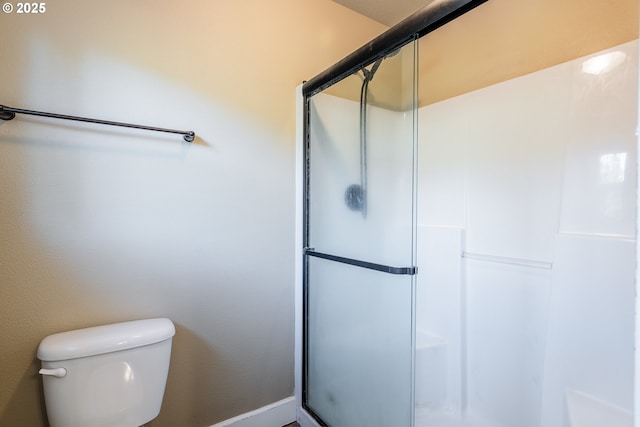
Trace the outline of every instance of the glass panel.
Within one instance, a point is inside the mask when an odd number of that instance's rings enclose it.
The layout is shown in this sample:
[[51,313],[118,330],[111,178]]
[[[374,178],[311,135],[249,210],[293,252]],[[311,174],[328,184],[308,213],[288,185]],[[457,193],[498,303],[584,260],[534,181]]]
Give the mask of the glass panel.
[[[413,42],[390,56],[365,68],[369,71],[354,74],[310,99],[309,194],[309,245],[317,251],[387,265],[412,266],[413,206],[413,178],[415,99],[415,65]],[[366,82],[365,75],[371,80]]]
[[[415,427],[454,426],[482,427],[631,426],[634,422],[634,317],[637,168],[638,72],[638,1],[622,2],[614,9],[601,2],[489,2],[420,39],[420,76],[419,203],[417,305],[416,404]],[[540,32],[553,26],[563,31]]]
[[[321,253],[394,267],[411,267],[415,265],[415,201],[416,86],[416,42],[412,43],[308,99],[309,115],[307,163],[307,246]],[[413,422],[413,356],[415,276],[392,274],[307,255],[305,291],[305,407],[330,427],[368,426],[372,427],[411,426]]]
[[309,257],[308,307],[307,380],[307,405],[330,427],[366,426],[371,427],[411,426],[412,347],[411,308],[412,276],[388,274],[316,258]]

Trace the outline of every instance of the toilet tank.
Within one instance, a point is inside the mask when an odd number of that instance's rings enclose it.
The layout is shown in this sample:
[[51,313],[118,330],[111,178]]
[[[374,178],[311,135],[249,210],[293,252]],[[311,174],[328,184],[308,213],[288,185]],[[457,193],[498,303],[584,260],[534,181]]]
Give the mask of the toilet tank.
[[167,318],[155,318],[100,326],[59,333],[44,338],[38,348],[37,356],[41,363],[45,401],[50,427],[138,427],[157,417],[162,403],[169,366],[172,341],[175,330],[173,323]]

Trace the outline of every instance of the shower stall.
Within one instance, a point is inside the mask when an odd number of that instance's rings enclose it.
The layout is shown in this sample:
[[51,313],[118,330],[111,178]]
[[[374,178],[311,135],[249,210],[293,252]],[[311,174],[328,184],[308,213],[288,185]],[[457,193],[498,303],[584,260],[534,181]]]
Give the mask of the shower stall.
[[[633,38],[611,40],[606,47],[574,43],[570,52],[522,72],[502,73],[495,56],[455,73],[441,64],[458,60],[452,46],[476,42],[472,30],[507,2],[452,0],[434,2],[299,88],[298,145],[298,252],[297,374],[298,420],[303,427],[634,427],[634,331],[636,247],[636,127],[638,119],[638,14],[631,25]],[[552,43],[560,44],[567,35],[560,32]]]

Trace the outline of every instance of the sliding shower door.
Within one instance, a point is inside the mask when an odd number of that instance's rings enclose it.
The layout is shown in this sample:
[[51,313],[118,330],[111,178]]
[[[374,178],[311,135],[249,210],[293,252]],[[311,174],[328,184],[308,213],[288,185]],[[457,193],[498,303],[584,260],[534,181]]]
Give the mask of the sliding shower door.
[[304,407],[320,424],[335,427],[366,426],[370,427],[411,426],[413,422],[413,384],[416,205],[415,177],[416,173],[416,42],[412,42],[400,49],[389,53],[344,79],[306,99],[306,141],[304,302],[305,306],[303,395]]

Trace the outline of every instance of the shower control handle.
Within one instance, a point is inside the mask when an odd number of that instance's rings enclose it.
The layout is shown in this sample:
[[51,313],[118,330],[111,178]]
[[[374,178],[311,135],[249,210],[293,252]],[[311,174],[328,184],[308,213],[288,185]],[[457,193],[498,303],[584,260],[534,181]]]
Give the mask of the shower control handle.
[[39,370],[39,374],[43,375],[52,376],[59,378],[65,377],[67,373],[66,369],[64,368],[43,369],[45,368]]

